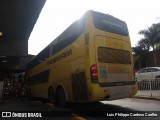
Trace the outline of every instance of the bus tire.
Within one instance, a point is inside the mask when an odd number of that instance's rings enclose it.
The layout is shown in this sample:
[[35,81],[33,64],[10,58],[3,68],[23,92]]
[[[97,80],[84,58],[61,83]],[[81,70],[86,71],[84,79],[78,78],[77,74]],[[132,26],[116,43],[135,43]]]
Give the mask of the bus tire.
[[48,98],[50,103],[55,103],[55,96],[53,87],[50,86],[48,90]]
[[61,107],[65,107],[67,105],[66,96],[63,88],[61,87],[59,87],[57,93],[57,105],[59,105]]
[[32,100],[31,89],[30,87],[28,90],[28,99],[31,100]]

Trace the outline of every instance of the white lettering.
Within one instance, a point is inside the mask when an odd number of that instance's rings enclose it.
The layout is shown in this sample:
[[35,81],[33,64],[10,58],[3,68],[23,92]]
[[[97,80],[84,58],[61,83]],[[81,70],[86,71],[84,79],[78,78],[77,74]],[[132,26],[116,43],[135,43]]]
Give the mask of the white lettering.
[[107,20],[102,20],[102,23],[107,24],[121,28],[123,27],[120,25]]
[[157,117],[158,115],[154,113],[150,113],[149,115],[149,113],[145,113],[145,116],[152,117]]
[[138,117],[139,116],[144,116],[144,114],[134,113],[130,113],[130,116]]
[[28,117],[42,117],[41,113],[28,113]]
[[123,117],[128,117],[129,115],[130,114],[120,113],[116,113],[115,117],[116,116]]
[[12,117],[27,117],[27,113],[17,113],[13,112],[12,115]]
[[107,113],[107,116],[111,117],[115,115],[112,113]]

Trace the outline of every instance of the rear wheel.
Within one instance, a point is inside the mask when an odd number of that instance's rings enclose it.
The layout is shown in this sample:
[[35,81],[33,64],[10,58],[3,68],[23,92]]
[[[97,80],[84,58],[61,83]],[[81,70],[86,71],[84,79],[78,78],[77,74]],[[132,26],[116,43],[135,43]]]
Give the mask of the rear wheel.
[[29,88],[27,94],[29,95],[27,95],[30,101],[31,99],[32,101],[31,89],[32,88]]
[[136,83],[138,79],[137,78],[136,76],[135,79]]
[[65,107],[67,104],[65,93],[63,88],[61,86],[59,89],[58,87],[57,96],[57,104],[62,107]]

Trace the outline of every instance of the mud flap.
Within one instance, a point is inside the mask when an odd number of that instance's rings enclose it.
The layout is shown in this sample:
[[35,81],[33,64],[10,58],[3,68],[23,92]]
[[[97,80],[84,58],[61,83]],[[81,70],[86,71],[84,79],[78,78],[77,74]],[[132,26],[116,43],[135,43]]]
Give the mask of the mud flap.
[[87,102],[89,98],[88,95],[88,90],[87,83],[85,75],[85,72],[82,72],[74,74],[72,76],[72,86],[73,96],[73,100],[79,102]]

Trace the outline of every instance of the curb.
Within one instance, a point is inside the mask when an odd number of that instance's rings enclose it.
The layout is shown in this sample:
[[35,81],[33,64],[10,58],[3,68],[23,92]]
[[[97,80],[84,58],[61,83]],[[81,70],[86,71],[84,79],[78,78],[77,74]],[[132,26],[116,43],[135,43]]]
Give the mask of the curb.
[[132,98],[144,99],[153,100],[160,101],[160,98],[158,98],[146,97],[145,97],[136,96]]

